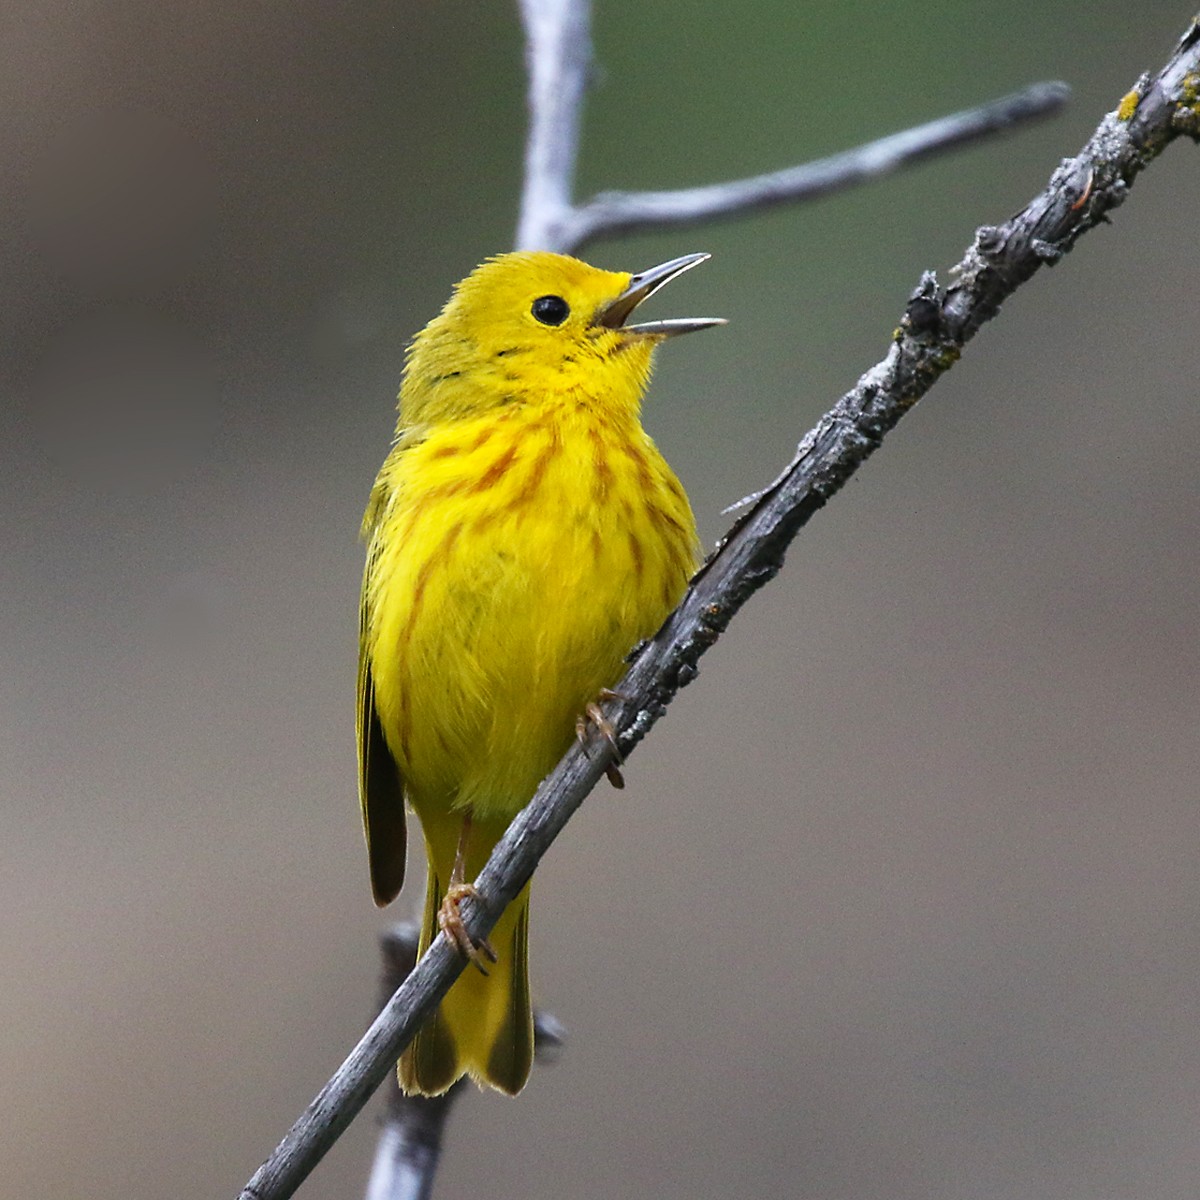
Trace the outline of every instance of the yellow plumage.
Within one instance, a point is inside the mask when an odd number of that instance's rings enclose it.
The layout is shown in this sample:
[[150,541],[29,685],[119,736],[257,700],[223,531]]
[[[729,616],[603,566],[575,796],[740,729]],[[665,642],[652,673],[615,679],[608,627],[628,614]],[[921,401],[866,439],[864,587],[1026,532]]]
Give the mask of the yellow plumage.
[[[399,891],[404,869],[404,798],[420,818],[429,864],[422,951],[435,936],[467,815],[465,879],[473,879],[507,826],[575,736],[576,719],[604,688],[619,680],[629,648],[655,631],[680,598],[698,559],[695,525],[684,491],[640,424],[639,411],[655,345],[671,334],[716,323],[706,320],[624,325],[624,316],[658,285],[705,256],[690,256],[639,276],[602,271],[567,257],[535,252],[490,259],[459,285],[446,308],[414,339],[405,368],[395,443],[376,480],[363,525],[368,547],[362,606],[359,685],[360,788],[375,898],[385,904]],[[503,915],[492,936],[498,960],[487,972],[465,971],[400,1062],[401,1082],[409,1092],[438,1095],[464,1074],[508,1093],[523,1087],[533,1052],[527,964],[528,887]]]

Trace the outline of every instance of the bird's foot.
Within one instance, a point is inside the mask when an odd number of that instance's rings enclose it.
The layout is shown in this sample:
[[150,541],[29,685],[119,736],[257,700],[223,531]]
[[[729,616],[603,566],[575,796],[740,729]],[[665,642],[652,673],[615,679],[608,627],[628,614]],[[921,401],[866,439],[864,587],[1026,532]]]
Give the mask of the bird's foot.
[[[585,707],[584,714],[578,717],[576,723],[576,736],[585,753],[588,754],[588,740],[589,726],[594,727],[609,747],[611,759],[605,768],[606,776],[613,787],[619,789],[624,788],[624,779],[619,767],[625,763],[617,741],[615,728],[605,715],[597,702],[589,702]],[[615,699],[628,699],[621,694],[606,688],[600,691],[600,698],[604,700]]]
[[447,890],[437,915],[439,929],[444,932],[462,956],[476,966],[484,975],[488,974],[484,960],[494,964],[498,961],[497,955],[487,938],[474,941],[466,929],[459,908],[464,899],[478,897],[478,892],[473,883],[451,883]]

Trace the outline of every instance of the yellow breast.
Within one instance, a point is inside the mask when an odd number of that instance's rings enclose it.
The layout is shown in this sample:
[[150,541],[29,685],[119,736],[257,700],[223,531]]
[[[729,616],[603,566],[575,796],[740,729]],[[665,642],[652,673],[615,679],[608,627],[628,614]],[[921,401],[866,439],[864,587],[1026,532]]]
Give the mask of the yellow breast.
[[510,815],[519,809],[571,742],[575,719],[602,688],[618,681],[629,648],[654,632],[681,597],[698,555],[694,520],[683,490],[636,418],[617,421],[583,402],[565,401],[551,408],[520,405],[437,426],[395,455],[384,468],[385,497],[372,540],[367,631],[380,721],[416,808],[472,805],[477,815]]

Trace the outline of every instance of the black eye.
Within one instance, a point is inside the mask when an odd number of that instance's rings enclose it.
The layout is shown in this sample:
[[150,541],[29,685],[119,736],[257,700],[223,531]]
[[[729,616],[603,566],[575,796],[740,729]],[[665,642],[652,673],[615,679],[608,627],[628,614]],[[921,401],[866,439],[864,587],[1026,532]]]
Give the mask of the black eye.
[[560,325],[566,320],[570,313],[569,305],[563,298],[555,295],[544,295],[534,300],[531,307],[532,315],[541,323],[552,326]]

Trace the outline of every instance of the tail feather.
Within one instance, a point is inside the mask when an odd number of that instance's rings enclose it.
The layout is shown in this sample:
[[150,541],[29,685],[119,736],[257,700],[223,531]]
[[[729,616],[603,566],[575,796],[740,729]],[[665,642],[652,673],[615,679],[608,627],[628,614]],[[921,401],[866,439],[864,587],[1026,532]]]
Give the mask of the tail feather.
[[[459,1066],[455,1040],[444,1015],[443,1006],[439,1006],[421,1028],[401,1056],[398,1066],[400,1084],[405,1093],[432,1096],[441,1094],[450,1088],[463,1073]],[[431,863],[428,874],[425,907],[417,957],[422,956],[438,933],[437,916],[444,894],[444,890]]]
[[[486,977],[472,966],[462,974],[399,1060],[399,1079],[405,1093],[432,1096],[445,1092],[465,1074],[482,1084],[515,1096],[527,1081],[532,1062],[533,1046],[532,1012],[528,976],[528,920],[529,888],[528,884],[505,910],[490,936],[499,961],[489,965]],[[422,954],[439,932],[437,917],[445,891],[445,881],[436,868],[431,854],[420,948]]]
[[[484,1082],[511,1095],[515,1095],[524,1087],[530,1072],[533,1055],[533,1030],[532,1009],[528,975],[528,930],[529,898],[528,884],[511,906],[517,908],[508,948],[511,967],[509,974],[507,1011],[492,1040]],[[497,953],[503,958],[504,950]]]

